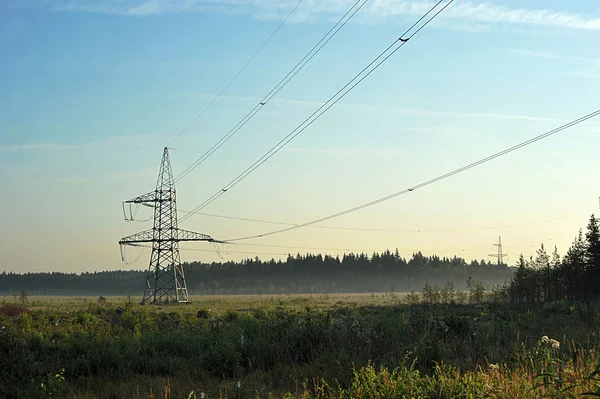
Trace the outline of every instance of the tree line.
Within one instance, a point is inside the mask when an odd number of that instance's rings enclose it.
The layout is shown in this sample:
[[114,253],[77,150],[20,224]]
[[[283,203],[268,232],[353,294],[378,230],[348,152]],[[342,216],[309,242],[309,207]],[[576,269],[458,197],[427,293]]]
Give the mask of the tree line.
[[600,235],[599,220],[592,214],[588,223],[585,234],[581,229],[564,257],[559,256],[556,246],[550,255],[542,243],[535,256],[525,259],[521,254],[517,263],[514,275],[507,288],[507,294],[512,302],[532,304],[559,300],[578,301],[586,301],[600,299]]
[[[183,264],[189,293],[193,295],[210,294],[261,294],[324,293],[349,292],[398,292],[419,291],[425,282],[442,286],[449,281],[453,281],[458,289],[464,289],[469,277],[492,285],[511,280],[514,269],[505,264],[497,265],[485,260],[467,262],[464,258],[452,257],[426,256],[417,251],[408,259],[401,257],[398,251],[387,251],[371,255],[350,253],[340,257],[320,254],[290,255],[284,260],[250,258],[237,262],[232,261],[207,263],[197,261]],[[74,273],[0,273],[0,294],[5,295],[24,291],[30,295],[142,295],[147,271],[135,270]]]

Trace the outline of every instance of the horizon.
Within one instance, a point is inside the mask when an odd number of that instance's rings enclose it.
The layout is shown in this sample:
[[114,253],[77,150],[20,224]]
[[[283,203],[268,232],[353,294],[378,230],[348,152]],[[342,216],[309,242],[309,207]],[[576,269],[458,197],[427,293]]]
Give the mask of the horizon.
[[[128,247],[128,261],[141,256],[133,266],[121,263],[118,239],[151,227],[150,223],[124,223],[121,202],[154,190],[163,147],[169,146],[174,176],[178,176],[245,116],[330,28],[354,1],[330,2],[303,1],[290,18],[217,101],[185,131],[181,133],[217,95],[293,9],[298,1],[116,1],[10,0],[0,5],[0,49],[7,58],[0,66],[0,131],[0,174],[4,182],[0,218],[0,272],[85,272],[148,269],[149,251]],[[431,179],[569,122],[599,108],[594,95],[600,86],[600,4],[591,0],[574,3],[534,0],[525,5],[514,0],[456,1],[340,102],[249,177],[179,227],[226,240],[269,232],[349,209]],[[592,214],[598,214],[600,193],[597,183],[600,118],[595,118],[472,170],[383,203],[318,225],[229,246],[204,243],[182,243],[181,261],[224,262],[266,256],[275,258],[315,250],[332,256],[397,248],[404,258],[413,253],[492,261],[499,235],[510,267],[522,253],[527,260],[543,244],[550,254],[556,245],[562,257]],[[276,97],[209,159],[176,184],[180,219],[245,169],[305,119],[412,24],[432,2],[387,0],[368,3]],[[138,217],[145,220],[153,214],[141,206]]]

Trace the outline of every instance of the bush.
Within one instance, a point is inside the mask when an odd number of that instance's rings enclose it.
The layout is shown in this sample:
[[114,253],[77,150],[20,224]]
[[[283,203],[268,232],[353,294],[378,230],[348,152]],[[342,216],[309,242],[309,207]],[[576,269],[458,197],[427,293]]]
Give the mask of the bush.
[[18,316],[22,314],[23,313],[29,313],[31,312],[29,308],[25,306],[21,305],[13,304],[3,304],[1,305],[0,306],[0,317],[13,318]]

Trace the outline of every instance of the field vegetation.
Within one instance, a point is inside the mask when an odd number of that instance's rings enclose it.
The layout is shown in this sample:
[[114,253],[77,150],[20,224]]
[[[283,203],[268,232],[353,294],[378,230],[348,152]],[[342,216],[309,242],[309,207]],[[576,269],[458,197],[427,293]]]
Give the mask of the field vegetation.
[[600,368],[597,355],[600,339],[600,228],[592,215],[585,234],[580,233],[562,260],[556,251],[550,257],[543,246],[531,260],[520,257],[515,274],[505,285],[491,287],[477,278],[468,277],[462,284],[426,282],[420,292],[363,294],[199,296],[193,304],[141,306],[137,297],[31,297],[21,288],[0,302],[0,398],[321,398],[526,398],[569,398],[600,396]]
[[[600,304],[559,301],[533,307],[493,302],[492,292],[481,294],[475,285],[471,291],[459,294],[451,291],[443,301],[441,292],[347,296],[215,297],[189,305],[139,306],[134,298],[92,298],[44,300],[29,298],[33,306],[21,305],[6,297],[0,307],[0,397],[11,398],[61,397],[72,398],[186,398],[190,397],[219,398],[360,398],[413,397],[417,398],[490,397],[506,398],[573,397],[598,389],[594,374],[600,324]],[[435,303],[422,303],[428,294],[440,299]]]

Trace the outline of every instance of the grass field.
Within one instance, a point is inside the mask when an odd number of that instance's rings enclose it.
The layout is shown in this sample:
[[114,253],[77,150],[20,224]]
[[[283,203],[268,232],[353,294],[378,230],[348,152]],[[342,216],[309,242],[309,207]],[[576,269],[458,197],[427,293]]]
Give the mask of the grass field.
[[[257,308],[268,310],[274,309],[283,304],[292,308],[302,308],[308,304],[313,307],[327,309],[333,306],[347,305],[378,306],[400,304],[408,293],[373,293],[369,294],[361,293],[348,293],[336,294],[299,294],[277,295],[264,294],[260,295],[204,295],[190,296],[190,303],[175,306],[180,310],[189,312],[200,309],[209,309],[217,315],[229,310],[247,311]],[[27,301],[28,307],[33,310],[45,310],[68,311],[84,308],[98,301],[99,296],[28,296]],[[105,296],[106,303],[118,306],[130,301],[134,304],[139,304],[142,299],[142,296]],[[19,303],[20,301],[12,296],[0,296],[0,302],[11,303]],[[159,306],[156,308],[171,310],[174,306]]]
[[586,392],[596,392],[600,383],[595,380],[596,348],[600,340],[600,304],[556,302],[535,308],[489,303],[406,305],[407,293],[376,294],[196,296],[189,305],[139,306],[140,298],[108,297],[101,301],[96,297],[29,297],[27,306],[17,305],[13,296],[0,298],[0,398],[64,397],[69,398],[381,398],[393,397],[404,398],[575,398]]

